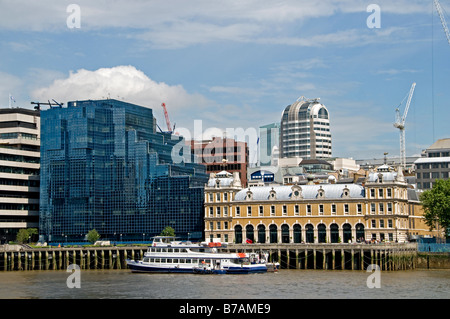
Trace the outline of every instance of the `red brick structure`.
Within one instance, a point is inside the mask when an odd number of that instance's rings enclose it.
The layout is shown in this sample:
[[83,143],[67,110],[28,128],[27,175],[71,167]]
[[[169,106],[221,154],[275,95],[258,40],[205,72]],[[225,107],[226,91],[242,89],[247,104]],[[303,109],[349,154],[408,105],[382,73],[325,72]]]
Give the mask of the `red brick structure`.
[[247,183],[247,170],[249,155],[248,147],[246,142],[241,142],[228,138],[215,137],[211,140],[196,141],[194,140],[190,140],[192,152],[198,157],[198,163],[202,164],[207,166],[207,173],[217,173],[225,170],[231,173],[235,172],[239,172],[240,179],[243,187],[246,187]]

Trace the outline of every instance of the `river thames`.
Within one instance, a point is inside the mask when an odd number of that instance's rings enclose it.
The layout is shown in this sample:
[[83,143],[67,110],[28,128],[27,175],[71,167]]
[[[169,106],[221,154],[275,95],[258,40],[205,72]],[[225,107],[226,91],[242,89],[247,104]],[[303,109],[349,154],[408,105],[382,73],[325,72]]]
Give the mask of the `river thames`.
[[450,270],[415,270],[384,272],[379,273],[379,287],[368,288],[368,279],[372,273],[361,271],[299,270],[284,270],[274,273],[247,275],[206,275],[184,274],[146,274],[132,273],[128,270],[80,270],[78,280],[79,288],[73,286],[74,281],[67,279],[73,274],[65,271],[12,271],[0,273],[0,299],[7,299],[201,299],[336,299],[446,299],[450,298]]

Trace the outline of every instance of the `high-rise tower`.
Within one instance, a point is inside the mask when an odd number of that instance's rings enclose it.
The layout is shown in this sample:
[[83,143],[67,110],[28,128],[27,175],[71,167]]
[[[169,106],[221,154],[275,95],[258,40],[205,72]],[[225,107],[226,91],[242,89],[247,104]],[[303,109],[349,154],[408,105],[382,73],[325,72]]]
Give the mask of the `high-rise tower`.
[[40,157],[40,115],[38,111],[21,108],[4,108],[0,110],[0,244],[11,240],[15,240],[17,234],[20,229],[31,228],[38,228],[39,224],[39,179]]
[[280,158],[301,157],[305,159],[328,158],[332,157],[332,148],[330,126],[329,112],[323,104],[319,103],[319,99],[306,99],[303,96],[294,103],[286,107],[282,114],[280,134]]

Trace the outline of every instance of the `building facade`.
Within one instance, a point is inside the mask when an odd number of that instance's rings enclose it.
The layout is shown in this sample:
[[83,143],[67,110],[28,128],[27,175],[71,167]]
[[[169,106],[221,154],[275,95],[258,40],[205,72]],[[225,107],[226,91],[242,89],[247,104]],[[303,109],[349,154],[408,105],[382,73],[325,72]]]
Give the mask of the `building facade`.
[[17,232],[21,229],[32,228],[38,228],[39,224],[39,179],[40,157],[40,116],[39,111],[20,108],[6,108],[0,110],[0,232],[0,242],[5,242],[16,239]]
[[292,104],[286,107],[282,114],[280,132],[280,158],[289,157],[300,157],[305,159],[328,158],[332,157],[332,149],[329,112],[325,106],[318,102],[318,98],[309,100],[302,98]]
[[[360,241],[379,241],[404,242],[410,239],[411,235],[420,236],[428,233],[422,221],[420,203],[416,201],[411,202],[408,197],[408,187],[402,174],[389,171],[379,171],[368,174],[364,184],[319,184],[271,186],[252,187],[239,190],[229,187],[230,182],[223,184],[217,181],[218,177],[211,178],[205,190],[205,239],[210,240],[218,239],[234,243],[344,243]],[[415,217],[411,223],[410,215]]]
[[278,165],[279,151],[280,143],[280,122],[270,124],[259,127],[259,142],[258,146],[259,150],[259,166],[274,166]]
[[450,174],[450,139],[440,139],[423,152],[421,157],[414,162],[415,166],[416,184],[418,189],[423,190],[431,189],[435,180],[440,179],[448,179]]
[[237,172],[243,185],[247,185],[247,171],[249,160],[249,152],[247,143],[245,142],[236,141],[236,139],[215,137],[212,140],[200,141],[191,140],[191,148],[196,157],[197,162],[206,166],[206,171],[208,174],[213,173],[218,173],[225,170],[232,173]]
[[[185,142],[182,137],[155,131],[156,124],[152,109],[111,99],[69,102],[67,107],[55,107],[41,112],[42,125],[40,219],[40,240],[53,242],[68,241],[82,241],[90,230],[95,229],[103,239],[118,241],[133,240],[147,240],[152,236],[157,235],[167,226],[174,228],[177,236],[184,238],[201,238],[203,229],[202,211],[204,186],[208,178],[204,167],[194,163],[190,149],[185,155],[173,151],[178,145],[180,150],[185,150]],[[190,161],[182,161],[187,157]]]

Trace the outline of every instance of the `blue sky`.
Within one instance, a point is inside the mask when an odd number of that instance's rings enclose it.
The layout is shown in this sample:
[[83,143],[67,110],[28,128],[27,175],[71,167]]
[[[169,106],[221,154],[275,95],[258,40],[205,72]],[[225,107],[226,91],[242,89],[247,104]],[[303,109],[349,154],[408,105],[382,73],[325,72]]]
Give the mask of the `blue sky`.
[[[292,1],[258,0],[239,1],[181,0],[157,1],[21,1],[0,0],[0,99],[2,106],[8,106],[8,93],[17,99],[13,105],[31,108],[31,101],[96,99],[109,96],[153,108],[160,127],[165,127],[161,102],[166,102],[171,119],[177,126],[193,131],[194,121],[201,120],[203,132],[211,128],[256,128],[279,120],[283,109],[301,96],[320,99],[330,112],[334,156],[361,159],[399,155],[399,132],[393,127],[395,109],[407,94],[413,82],[417,84],[406,122],[406,156],[417,155],[437,139],[449,137],[448,121],[450,113],[450,49],[432,1],[364,1],[356,0]],[[366,20],[373,13],[366,10],[371,2],[380,6],[381,28],[368,28]],[[69,28],[67,6],[72,3],[80,7],[80,28]],[[441,0],[442,7],[450,12],[450,0]]]

